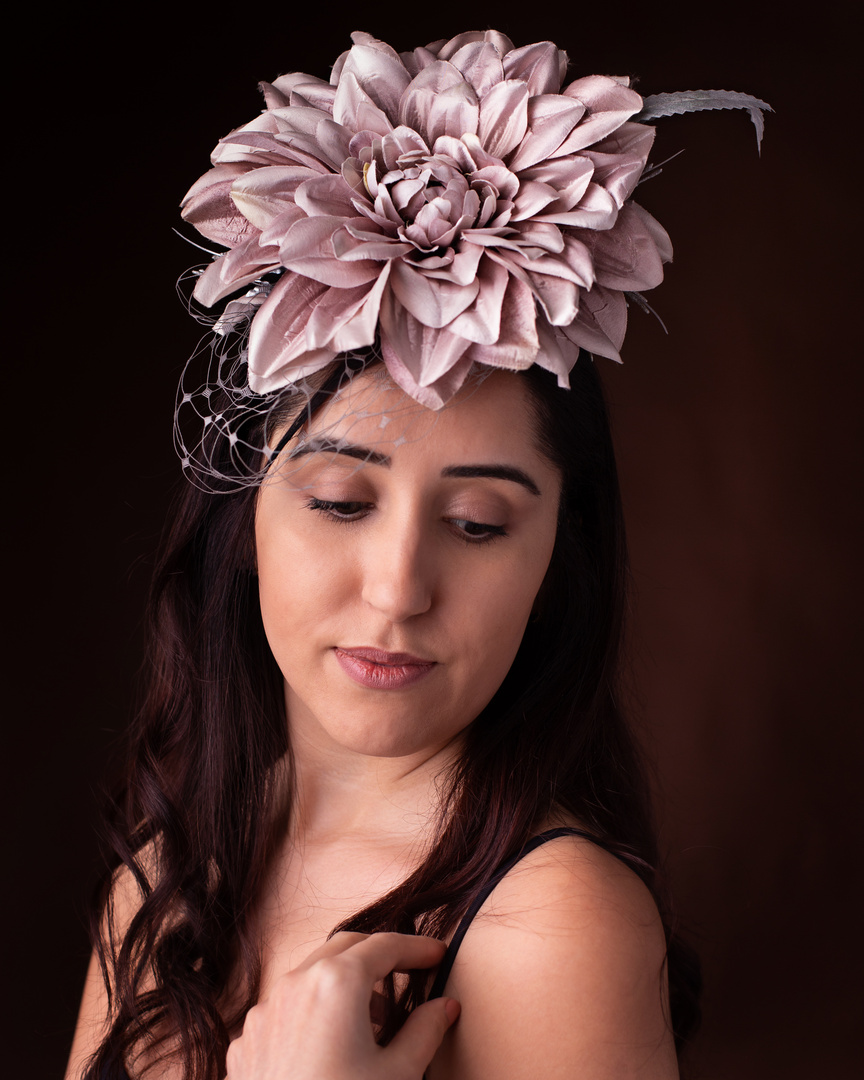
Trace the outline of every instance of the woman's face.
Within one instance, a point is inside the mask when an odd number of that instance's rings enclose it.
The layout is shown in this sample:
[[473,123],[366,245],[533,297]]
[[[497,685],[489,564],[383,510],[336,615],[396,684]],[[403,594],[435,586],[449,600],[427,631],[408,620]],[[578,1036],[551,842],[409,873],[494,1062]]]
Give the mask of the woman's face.
[[536,448],[528,392],[519,376],[497,371],[436,414],[415,403],[382,374],[373,372],[358,378],[317,415],[298,443],[284,453],[260,489],[255,526],[261,609],[269,644],[285,679],[288,717],[293,732],[365,755],[391,757],[438,751],[471,723],[500,686],[514,658],[549,563],[555,539],[560,483],[559,473]]

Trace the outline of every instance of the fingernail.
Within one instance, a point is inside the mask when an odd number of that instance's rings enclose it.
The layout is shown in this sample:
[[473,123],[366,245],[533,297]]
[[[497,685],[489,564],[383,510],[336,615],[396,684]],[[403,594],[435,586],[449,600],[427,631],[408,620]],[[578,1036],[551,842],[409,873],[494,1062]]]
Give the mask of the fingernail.
[[454,1023],[460,1014],[461,1010],[461,1005],[456,999],[445,998],[445,1014],[450,1024]]

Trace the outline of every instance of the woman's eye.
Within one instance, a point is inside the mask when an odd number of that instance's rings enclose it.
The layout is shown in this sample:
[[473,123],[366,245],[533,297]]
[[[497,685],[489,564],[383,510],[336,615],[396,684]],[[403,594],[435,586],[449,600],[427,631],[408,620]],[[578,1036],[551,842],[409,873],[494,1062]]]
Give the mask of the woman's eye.
[[330,518],[344,522],[359,520],[369,508],[369,504],[355,501],[342,501],[324,500],[313,497],[306,504],[307,509],[317,511]]
[[488,542],[507,535],[505,527],[464,519],[451,518],[450,522],[465,541],[471,543],[481,543]]

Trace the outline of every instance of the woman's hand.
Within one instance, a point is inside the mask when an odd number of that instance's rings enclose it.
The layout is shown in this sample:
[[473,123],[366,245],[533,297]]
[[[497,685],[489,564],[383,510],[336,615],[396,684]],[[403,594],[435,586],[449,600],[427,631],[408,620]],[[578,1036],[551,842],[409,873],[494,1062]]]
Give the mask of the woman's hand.
[[436,939],[391,933],[363,934],[339,933],[294,970],[277,980],[269,997],[249,1011],[240,1037],[231,1044],[227,1057],[227,1080],[396,1080],[419,1080],[460,1010],[456,1000],[441,998],[417,1007],[387,1047],[376,1045],[370,1015],[370,1002],[375,984],[391,972],[433,967],[441,962],[446,946]]

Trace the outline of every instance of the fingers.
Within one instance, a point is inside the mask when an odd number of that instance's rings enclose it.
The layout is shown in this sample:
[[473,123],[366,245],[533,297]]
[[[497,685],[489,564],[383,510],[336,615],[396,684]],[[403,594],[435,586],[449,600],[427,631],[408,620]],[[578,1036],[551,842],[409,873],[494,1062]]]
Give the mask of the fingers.
[[388,1046],[387,1053],[398,1060],[406,1075],[422,1074],[433,1058],[449,1028],[459,1016],[461,1007],[455,999],[443,998],[425,1003],[414,1010]]
[[369,935],[357,932],[342,931],[334,935],[322,946],[309,955],[305,960],[293,970],[298,971],[305,971],[318,960],[339,955],[368,938]]
[[394,971],[407,971],[415,969],[432,967],[440,963],[446,950],[445,943],[433,938],[393,933],[375,933],[352,947],[352,955],[362,962],[366,974],[372,983],[379,981]]

